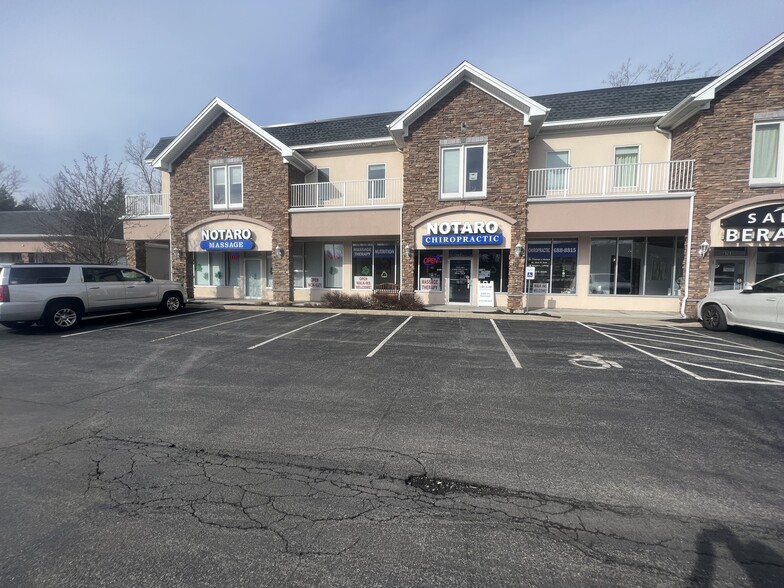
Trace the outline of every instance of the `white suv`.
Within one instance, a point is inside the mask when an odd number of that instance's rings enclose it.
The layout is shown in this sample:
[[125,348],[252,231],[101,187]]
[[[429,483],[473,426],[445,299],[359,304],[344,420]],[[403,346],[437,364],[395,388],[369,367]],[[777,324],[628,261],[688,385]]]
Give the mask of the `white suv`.
[[66,330],[77,326],[83,315],[115,311],[157,307],[166,312],[177,312],[184,308],[187,297],[185,286],[181,283],[156,279],[136,269],[125,267],[85,264],[13,264],[0,266],[0,324],[11,329],[25,328],[38,321],[53,330]]

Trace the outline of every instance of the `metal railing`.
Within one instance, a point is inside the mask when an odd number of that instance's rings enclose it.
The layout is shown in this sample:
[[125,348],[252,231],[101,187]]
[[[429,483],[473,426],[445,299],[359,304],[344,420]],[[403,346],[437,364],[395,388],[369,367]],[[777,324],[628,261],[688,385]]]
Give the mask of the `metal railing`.
[[158,193],[156,194],[127,194],[125,197],[126,215],[130,217],[161,216],[166,216],[170,215],[170,193]]
[[402,205],[403,201],[403,178],[391,178],[389,179],[342,181],[296,184],[291,185],[291,195],[290,204],[291,208],[339,208],[354,207]]
[[529,170],[528,196],[533,198],[550,197],[605,196],[637,194],[655,194],[690,191],[693,189],[693,160],[683,160],[651,163],[629,164],[602,166],[537,169]]

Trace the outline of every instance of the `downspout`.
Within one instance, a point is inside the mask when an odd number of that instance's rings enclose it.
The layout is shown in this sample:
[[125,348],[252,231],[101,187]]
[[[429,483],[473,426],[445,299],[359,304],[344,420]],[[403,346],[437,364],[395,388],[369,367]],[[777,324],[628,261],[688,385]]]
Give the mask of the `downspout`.
[[[680,313],[683,318],[686,318],[685,309],[689,291],[689,283],[691,260],[691,252],[694,206],[694,200],[695,196],[693,190],[690,199],[688,225],[686,243],[686,254],[684,278],[685,286],[682,292],[682,298],[680,306]],[[667,131],[655,125],[654,130],[666,136],[668,140],[668,161],[672,161],[672,135],[671,131]]]

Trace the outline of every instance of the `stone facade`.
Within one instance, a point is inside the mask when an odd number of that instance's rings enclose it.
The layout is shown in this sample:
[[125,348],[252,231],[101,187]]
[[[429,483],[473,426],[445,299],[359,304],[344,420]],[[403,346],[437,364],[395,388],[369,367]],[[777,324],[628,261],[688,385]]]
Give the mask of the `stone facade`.
[[672,160],[695,159],[694,188],[695,194],[689,292],[687,303],[687,313],[695,317],[697,302],[708,293],[711,276],[711,264],[709,256],[701,259],[698,254],[699,244],[710,237],[710,222],[707,215],[729,204],[756,196],[777,195],[784,199],[784,187],[751,187],[749,183],[753,114],[784,110],[784,50],[774,55],[730,84],[718,93],[709,110],[700,113],[672,132]]
[[[484,207],[509,215],[518,221],[512,228],[511,247],[518,243],[525,245],[525,225],[528,160],[528,134],[523,115],[469,83],[464,81],[410,126],[404,145],[403,243],[417,249],[412,222],[430,212],[468,205]],[[460,138],[487,136],[486,198],[460,201],[441,201],[439,192],[440,140]],[[510,257],[508,299],[510,310],[521,306],[524,268],[524,257],[517,258],[512,253]],[[416,255],[402,259],[402,287],[404,291],[414,292]]]
[[273,226],[273,248],[279,244],[285,252],[281,259],[273,255],[273,279],[275,300],[286,301],[291,300],[288,205],[289,201],[289,182],[303,181],[303,175],[283,162],[281,155],[276,149],[228,115],[222,114],[177,161],[171,173],[171,243],[172,251],[186,252],[178,257],[174,254],[172,262],[172,280],[185,280],[189,288],[189,296],[193,296],[193,252],[187,251],[186,240],[183,230],[190,225],[211,217],[226,216],[226,210],[210,210],[210,160],[240,157],[243,165],[243,209],[230,211],[235,215],[240,215],[261,220]]

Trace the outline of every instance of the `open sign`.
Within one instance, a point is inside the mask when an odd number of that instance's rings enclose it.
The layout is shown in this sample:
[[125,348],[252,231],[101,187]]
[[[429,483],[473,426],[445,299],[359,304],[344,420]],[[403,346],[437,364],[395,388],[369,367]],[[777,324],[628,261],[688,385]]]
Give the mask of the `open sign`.
[[434,255],[436,256],[432,256],[424,257],[422,261],[423,265],[427,266],[431,266],[440,264],[441,262],[441,256]]

